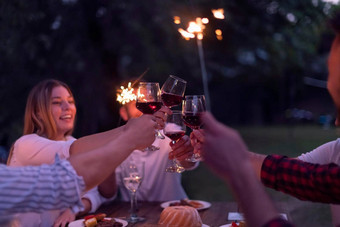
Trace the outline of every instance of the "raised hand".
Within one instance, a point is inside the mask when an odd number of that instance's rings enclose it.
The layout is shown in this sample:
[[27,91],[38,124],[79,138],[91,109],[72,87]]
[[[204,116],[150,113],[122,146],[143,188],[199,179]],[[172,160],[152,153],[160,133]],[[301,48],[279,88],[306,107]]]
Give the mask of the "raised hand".
[[191,134],[190,135],[191,145],[192,145],[194,149],[194,153],[199,153],[199,155],[202,151],[202,147],[204,142],[204,131],[203,129],[199,129],[197,130],[193,130]]
[[189,157],[193,154],[193,148],[190,142],[189,136],[185,135],[183,137],[174,144],[170,142],[171,143],[169,143],[172,149],[172,150],[169,154],[169,159],[173,159],[175,156],[177,160],[182,161]]
[[156,117],[152,115],[142,115],[141,117],[137,118],[130,119],[125,126],[124,130],[127,135],[131,138],[131,142],[134,149],[143,149],[148,146],[152,144],[155,138],[155,130],[158,126],[158,122],[157,117]]
[[210,113],[205,113],[201,116],[205,126],[204,131],[205,135],[203,145],[203,150],[202,154],[207,165],[216,173],[224,178],[227,177],[226,175],[240,168],[240,163],[244,163],[244,162],[249,160],[248,157],[247,148],[245,144],[237,131],[224,125],[216,120]]
[[172,114],[172,112],[168,107],[164,106],[162,106],[157,112],[153,114],[156,118],[157,125],[158,123],[157,129],[163,129],[165,126],[165,122],[167,118],[167,114]]

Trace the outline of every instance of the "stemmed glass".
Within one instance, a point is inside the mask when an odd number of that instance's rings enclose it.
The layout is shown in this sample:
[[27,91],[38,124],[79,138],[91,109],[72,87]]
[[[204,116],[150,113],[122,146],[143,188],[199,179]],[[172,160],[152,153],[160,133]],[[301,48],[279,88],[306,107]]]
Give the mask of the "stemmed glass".
[[183,99],[184,94],[186,87],[186,81],[178,77],[171,75],[167,78],[161,89],[161,95],[162,101],[164,105],[170,108],[174,106],[180,105]]
[[[206,111],[205,104],[205,96],[203,95],[187,95],[183,101],[182,108],[182,117],[185,124],[192,129],[198,129],[201,127],[202,123],[200,116],[202,112]],[[201,155],[198,153],[194,153],[191,157],[187,159],[187,161],[196,162],[201,160]]]
[[[142,112],[144,114],[153,114],[159,110],[162,106],[161,96],[160,92],[159,83],[147,82],[140,82],[138,88],[137,95],[136,108]],[[152,145],[144,149],[147,150],[152,151],[159,150],[159,148]],[[159,130],[156,130],[156,137],[159,138],[164,139],[164,136],[160,134]]]
[[[186,127],[182,119],[182,115],[181,111],[177,111],[175,109],[171,115],[167,115],[167,119],[166,124],[164,130],[165,135],[171,139],[173,144],[174,144],[179,140],[185,135]],[[173,160],[173,165],[167,168],[166,167],[166,172],[181,173],[186,170],[181,166],[179,162],[175,157]]]
[[136,193],[143,179],[144,175],[144,167],[145,163],[144,162],[140,162],[128,161],[129,162],[124,162],[120,165],[122,170],[121,175],[124,185],[130,192],[131,208],[131,212],[130,216],[127,220],[128,222],[133,223],[140,222],[145,220],[146,219],[137,215]]

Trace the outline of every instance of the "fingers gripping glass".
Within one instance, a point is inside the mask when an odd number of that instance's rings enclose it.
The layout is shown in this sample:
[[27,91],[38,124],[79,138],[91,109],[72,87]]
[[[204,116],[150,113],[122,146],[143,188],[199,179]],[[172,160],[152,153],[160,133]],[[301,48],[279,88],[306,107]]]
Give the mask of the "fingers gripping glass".
[[[183,101],[182,110],[182,114],[183,120],[186,125],[192,129],[198,129],[201,127],[202,123],[200,116],[206,110],[205,105],[205,96],[203,95],[187,95],[189,96],[185,96],[185,98]],[[201,160],[202,159],[200,154],[196,152],[192,156],[192,157],[187,159],[187,161],[196,162]]]
[[[182,119],[182,116],[181,111],[173,111],[172,115],[167,115],[167,119],[166,124],[164,131],[165,135],[171,139],[173,144],[174,144],[179,140],[185,135],[186,127]],[[173,165],[167,168],[166,167],[166,172],[181,173],[186,170],[181,166],[179,162],[175,157],[173,160]]]
[[[153,114],[159,110],[162,106],[160,91],[158,83],[144,82],[140,82],[138,87],[137,96],[136,108],[142,112],[144,114]],[[148,147],[144,150],[154,151],[159,149],[159,148],[152,145]],[[158,131],[160,130],[156,130],[156,137],[159,138],[164,139],[164,136]]]

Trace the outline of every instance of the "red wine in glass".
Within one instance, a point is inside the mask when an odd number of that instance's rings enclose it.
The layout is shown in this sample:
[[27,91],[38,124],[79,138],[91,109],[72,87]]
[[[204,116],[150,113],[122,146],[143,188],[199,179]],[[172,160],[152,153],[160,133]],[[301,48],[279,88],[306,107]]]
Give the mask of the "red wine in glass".
[[[202,122],[200,116],[205,110],[205,99],[204,95],[187,95],[189,96],[185,96],[185,98],[183,101],[182,110],[182,114],[183,122],[189,127],[196,130],[200,128],[202,124]],[[192,155],[192,157],[186,159],[187,161],[196,162],[201,160],[201,155],[197,152]]]
[[180,105],[183,99],[183,97],[186,87],[186,81],[178,77],[171,75],[167,78],[161,89],[161,98],[164,105],[170,108],[174,106]]
[[173,131],[167,132],[164,134],[172,140],[172,141],[176,141],[180,139],[185,135],[185,131],[183,130],[179,130],[181,131]]
[[136,108],[142,112],[144,114],[153,114],[159,110],[162,106],[162,102],[137,102],[136,104]]
[[182,117],[184,122],[184,124],[193,129],[199,129],[202,124],[202,122],[200,118],[200,114],[198,113],[194,114],[196,113],[190,113],[184,112]]
[[[170,143],[174,144],[178,141],[185,135],[186,127],[182,119],[182,115],[181,111],[174,110],[173,112],[172,110],[172,114],[168,115],[167,116],[166,124],[164,130],[165,135],[171,139],[173,141]],[[172,165],[166,168],[166,172],[176,173],[180,173],[184,171],[185,171],[185,169],[175,157],[173,161]]]
[[180,105],[183,99],[182,95],[178,95],[164,92],[161,95],[162,101],[164,105],[170,108],[171,107],[175,106]]
[[[144,114],[153,114],[159,110],[162,107],[161,94],[159,87],[159,84],[154,82],[140,82],[138,86],[137,94],[136,107],[139,110]],[[150,146],[144,149],[146,151],[152,151],[159,150],[159,147],[157,147],[153,145]],[[164,139],[165,138],[156,128],[156,138]]]

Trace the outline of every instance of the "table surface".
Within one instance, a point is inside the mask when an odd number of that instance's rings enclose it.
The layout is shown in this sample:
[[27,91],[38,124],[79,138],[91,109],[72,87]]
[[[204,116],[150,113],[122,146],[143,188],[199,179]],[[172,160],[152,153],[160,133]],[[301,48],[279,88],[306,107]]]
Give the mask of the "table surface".
[[[217,227],[229,223],[228,218],[228,212],[237,212],[237,202],[210,202],[212,206],[207,209],[199,211],[201,218],[203,223],[211,227]],[[142,202],[138,201],[138,215],[146,218],[145,222],[133,223],[135,224],[129,223],[128,227],[129,226],[143,226],[143,227],[160,226],[156,223],[158,223],[160,215],[163,209],[160,206],[161,202]],[[108,205],[104,205],[100,207],[96,213],[106,213],[108,217],[112,217],[117,218],[124,219],[129,216],[130,202],[120,202],[116,201]],[[285,208],[285,204],[276,204],[280,212],[287,213]]]

